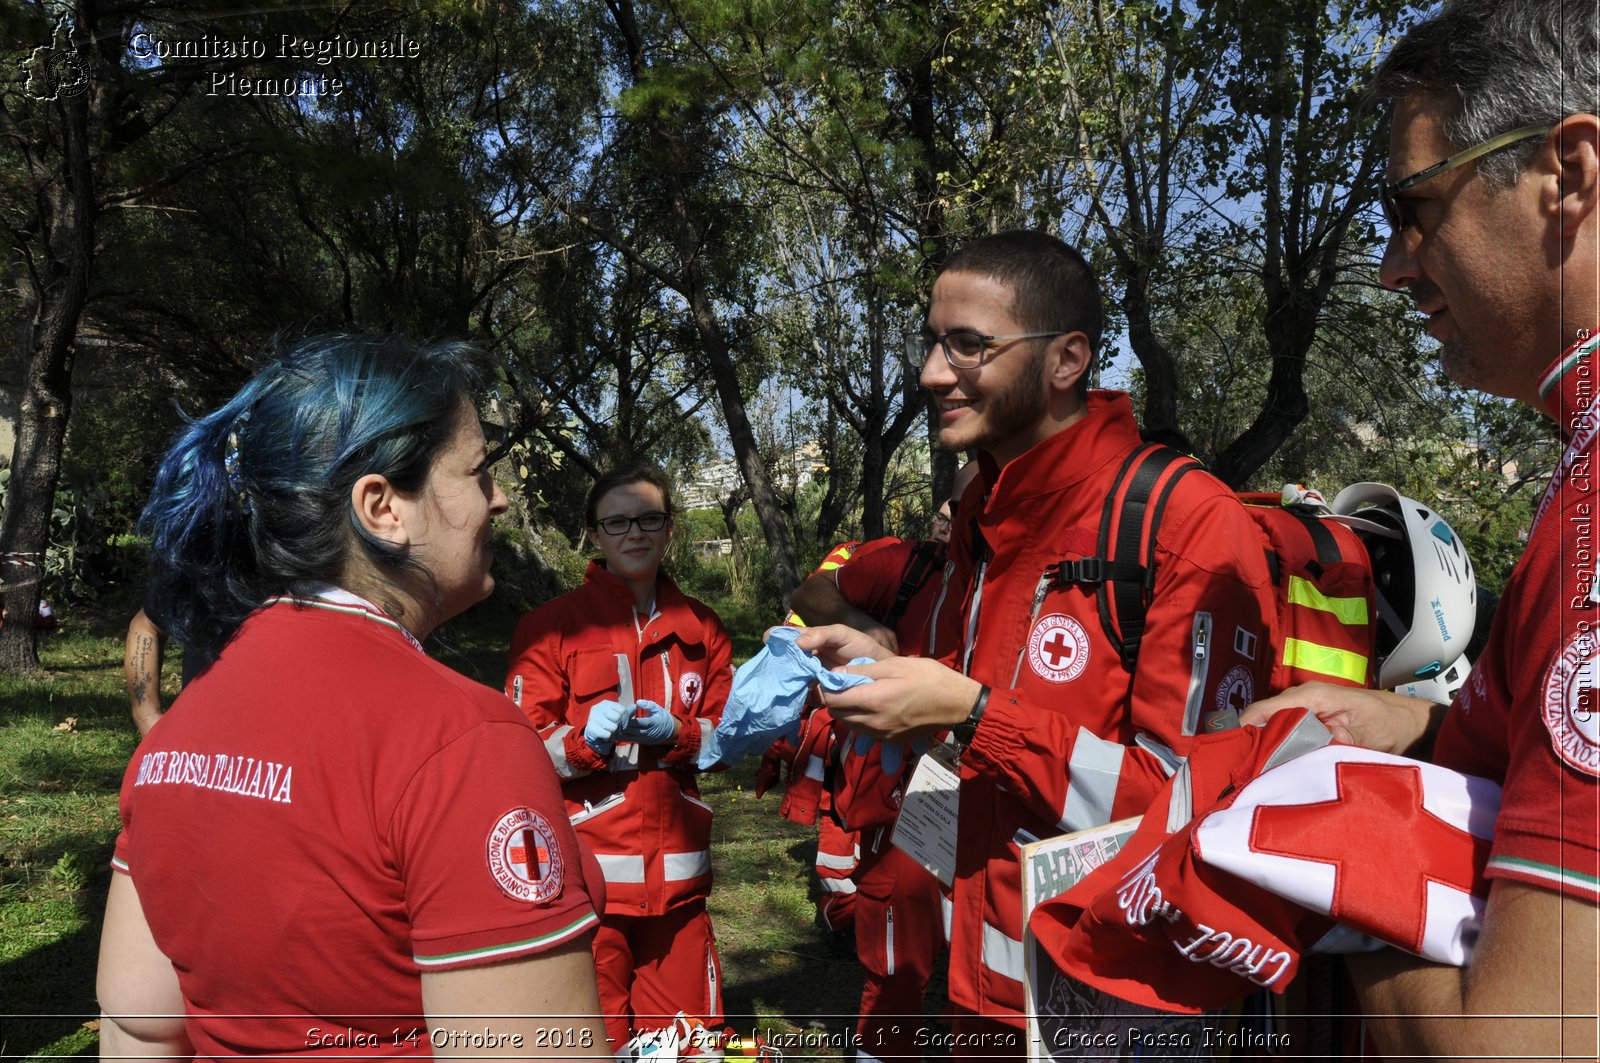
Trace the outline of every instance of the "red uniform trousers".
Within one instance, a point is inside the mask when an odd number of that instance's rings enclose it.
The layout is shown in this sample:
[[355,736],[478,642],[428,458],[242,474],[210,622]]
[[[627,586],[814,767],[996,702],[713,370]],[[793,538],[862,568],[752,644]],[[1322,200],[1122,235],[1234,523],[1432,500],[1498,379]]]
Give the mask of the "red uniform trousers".
[[855,912],[858,958],[865,971],[857,1028],[858,1059],[920,1058],[923,1052],[915,1036],[922,1027],[923,996],[934,968],[936,951],[944,936],[938,880],[889,842],[890,828],[865,833],[869,845],[875,838],[879,851],[863,854],[862,868],[858,875]]
[[615,1052],[629,1042],[633,1029],[656,1030],[668,1027],[680,1009],[714,1029],[723,1024],[720,968],[711,924],[703,898],[681,905],[656,916],[603,915],[593,943],[600,998],[610,1045]]
[[815,868],[822,891],[817,904],[819,916],[828,930],[834,933],[849,932],[856,926],[858,898],[855,876],[860,860],[860,834],[844,829],[832,811],[828,795],[824,792],[824,808],[817,818],[818,844]]

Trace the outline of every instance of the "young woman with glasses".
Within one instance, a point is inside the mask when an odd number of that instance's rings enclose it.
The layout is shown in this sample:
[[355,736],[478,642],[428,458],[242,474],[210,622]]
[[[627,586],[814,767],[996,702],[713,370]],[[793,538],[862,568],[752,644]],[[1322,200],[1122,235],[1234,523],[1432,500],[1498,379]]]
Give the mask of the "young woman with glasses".
[[720,968],[705,902],[711,886],[710,841],[711,809],[700,800],[694,766],[702,742],[716,727],[731,687],[731,642],[713,610],[683,593],[659,569],[673,530],[672,486],[660,469],[639,462],[612,470],[597,480],[586,500],[587,536],[602,556],[590,562],[583,585],[523,616],[512,639],[506,688],[541,733],[562,780],[569,818],[597,857],[607,882],[607,901],[593,949],[612,1050],[622,1049],[636,1033],[664,1029],[679,1011],[717,1026],[721,1020]]
[[490,594],[491,522],[508,504],[490,471],[476,408],[481,370],[474,351],[457,343],[423,347],[390,338],[337,337],[305,343],[274,360],[219,409],[189,423],[161,464],[141,524],[152,540],[151,602],[174,637],[212,661],[152,726],[127,770],[98,966],[102,1058],[340,1055],[350,1059],[433,1054],[607,1056],[590,946],[604,883],[567,821],[557,780],[536,732],[505,698],[428,658],[421,643],[436,626]]

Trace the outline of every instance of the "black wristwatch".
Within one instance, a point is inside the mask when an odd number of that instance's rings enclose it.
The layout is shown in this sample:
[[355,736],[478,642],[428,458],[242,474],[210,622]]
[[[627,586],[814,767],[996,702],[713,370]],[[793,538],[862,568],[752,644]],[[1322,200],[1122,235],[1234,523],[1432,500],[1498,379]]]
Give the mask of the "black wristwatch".
[[952,728],[952,734],[961,749],[965,749],[973,739],[977,728],[985,713],[992,688],[983,684],[968,715],[964,721]]

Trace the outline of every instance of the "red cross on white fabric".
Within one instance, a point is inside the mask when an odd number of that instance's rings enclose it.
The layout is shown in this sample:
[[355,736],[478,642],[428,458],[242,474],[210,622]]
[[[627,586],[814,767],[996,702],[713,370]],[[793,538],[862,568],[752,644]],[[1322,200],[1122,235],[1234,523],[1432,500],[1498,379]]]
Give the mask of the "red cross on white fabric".
[[549,863],[549,854],[547,848],[540,844],[536,833],[530,828],[525,828],[520,832],[521,844],[513,845],[509,850],[509,858],[512,863],[521,866],[529,880],[538,880],[546,873]]
[[1070,664],[1076,654],[1076,644],[1068,639],[1062,631],[1056,631],[1050,640],[1043,645],[1041,651],[1050,667],[1058,668],[1065,664]]
[[[1382,938],[1420,954],[1427,925],[1427,885],[1431,880],[1469,893],[1485,893],[1482,869],[1491,843],[1441,820],[1423,807],[1423,778],[1417,766],[1346,761],[1336,764],[1337,797],[1308,804],[1263,806],[1256,809],[1249,847],[1264,854],[1334,865],[1336,876],[1330,915],[1339,920],[1353,914],[1368,925],[1382,923]],[[1371,838],[1373,824],[1395,822],[1398,811],[1406,813],[1405,833],[1402,837]]]

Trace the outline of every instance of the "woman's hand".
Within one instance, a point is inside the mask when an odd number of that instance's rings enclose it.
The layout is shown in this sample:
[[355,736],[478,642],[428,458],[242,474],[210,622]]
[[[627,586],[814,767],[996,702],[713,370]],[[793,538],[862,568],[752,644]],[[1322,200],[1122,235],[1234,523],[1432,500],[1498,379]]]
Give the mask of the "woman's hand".
[[618,734],[618,738],[632,741],[646,745],[662,745],[672,743],[678,732],[678,726],[673,714],[664,707],[648,699],[639,699],[636,703],[637,709],[645,712],[644,716],[632,715],[625,720]]
[[583,732],[584,740],[595,753],[603,757],[609,756],[633,709],[614,700],[606,699],[592,706]]

